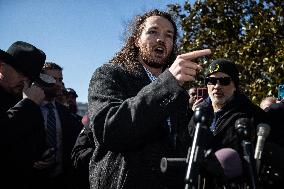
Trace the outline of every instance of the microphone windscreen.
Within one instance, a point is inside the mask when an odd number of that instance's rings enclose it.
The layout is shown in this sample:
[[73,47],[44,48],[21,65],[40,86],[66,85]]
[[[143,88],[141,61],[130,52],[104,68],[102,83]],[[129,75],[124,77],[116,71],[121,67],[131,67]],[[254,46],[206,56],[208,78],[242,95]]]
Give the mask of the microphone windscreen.
[[238,153],[233,149],[231,148],[223,148],[215,152],[215,155],[222,167],[224,172],[225,176],[230,179],[233,178],[240,176],[242,173],[242,163]]
[[250,126],[250,119],[246,118],[240,118],[236,120],[235,124],[235,128],[238,129],[243,127],[247,127]]
[[268,124],[262,123],[258,125],[257,128],[257,136],[262,136],[266,138],[269,134],[270,132],[270,126]]

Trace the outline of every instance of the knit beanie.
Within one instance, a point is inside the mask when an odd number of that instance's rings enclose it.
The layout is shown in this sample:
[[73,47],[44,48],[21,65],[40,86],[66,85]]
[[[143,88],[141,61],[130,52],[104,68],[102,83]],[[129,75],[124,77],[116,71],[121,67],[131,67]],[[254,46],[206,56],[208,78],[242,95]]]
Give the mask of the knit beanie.
[[238,87],[239,83],[239,72],[235,64],[231,61],[226,59],[221,58],[213,61],[209,66],[207,71],[206,72],[206,77],[207,77],[214,73],[219,72],[225,73],[230,76],[236,87]]

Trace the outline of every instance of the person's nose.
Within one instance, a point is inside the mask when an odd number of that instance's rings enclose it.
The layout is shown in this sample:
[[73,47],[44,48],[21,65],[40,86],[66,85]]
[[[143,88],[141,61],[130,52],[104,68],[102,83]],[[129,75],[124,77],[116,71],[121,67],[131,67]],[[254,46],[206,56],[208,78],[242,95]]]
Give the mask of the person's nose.
[[219,88],[223,86],[221,85],[219,79],[214,86],[215,88]]
[[159,35],[157,39],[158,44],[159,43],[163,43],[163,45],[165,40],[163,35]]

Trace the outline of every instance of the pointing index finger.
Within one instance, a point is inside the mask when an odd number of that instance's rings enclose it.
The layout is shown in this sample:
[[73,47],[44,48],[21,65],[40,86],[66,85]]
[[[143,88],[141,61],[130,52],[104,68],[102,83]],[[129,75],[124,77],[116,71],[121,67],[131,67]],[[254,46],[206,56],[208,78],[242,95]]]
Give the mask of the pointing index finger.
[[207,55],[211,54],[211,50],[209,49],[205,49],[201,50],[193,51],[191,52],[179,55],[180,57],[186,59],[190,60],[193,59]]

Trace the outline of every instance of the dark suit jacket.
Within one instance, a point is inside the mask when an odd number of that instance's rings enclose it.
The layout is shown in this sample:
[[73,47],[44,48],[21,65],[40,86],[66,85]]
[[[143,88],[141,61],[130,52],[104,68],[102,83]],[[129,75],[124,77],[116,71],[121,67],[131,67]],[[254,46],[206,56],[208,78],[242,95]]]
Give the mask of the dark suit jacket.
[[56,107],[60,118],[62,130],[62,138],[63,158],[63,171],[66,172],[72,171],[71,153],[74,146],[77,138],[80,132],[83,127],[83,125],[77,118],[75,114],[71,113],[69,109],[63,105],[57,102],[56,103]]
[[[162,174],[160,170],[160,161],[162,157],[186,157],[187,151],[187,141],[185,137],[187,133],[187,124],[189,120],[188,113],[188,94],[183,88],[179,86],[176,80],[168,70],[161,74],[156,81],[151,82],[141,64],[132,72],[128,72],[123,66],[115,64],[106,64],[96,70],[90,82],[89,89],[89,98],[90,124],[94,134],[96,148],[90,163],[90,174],[91,188],[153,188],[157,189],[162,188],[183,188],[184,173],[180,175],[176,173]],[[172,133],[169,132],[169,128],[166,119],[170,117]],[[176,135],[175,141],[173,135]]]
[[[73,113],[71,113],[69,109],[63,105],[55,101],[55,104],[59,117],[61,123],[62,137],[62,169],[63,167],[62,173],[55,178],[51,178],[49,175],[51,170],[52,172],[54,167],[53,167],[42,170],[35,170],[35,174],[36,178],[33,188],[41,188],[43,189],[52,187],[59,188],[67,188],[71,189],[76,187],[75,186],[74,168],[72,165],[71,156],[71,152],[78,136],[83,126],[82,124]],[[52,183],[51,185],[50,187],[50,183]]]
[[34,162],[40,159],[41,154],[45,151],[44,123],[40,108],[36,103],[28,99],[23,99],[18,102],[14,97],[7,93],[0,87],[0,123],[1,129],[0,144],[0,148],[2,152],[0,158],[1,166],[0,166],[3,173],[1,177],[1,184],[5,185],[8,188],[30,188],[30,184],[33,180],[32,173],[32,167]]

